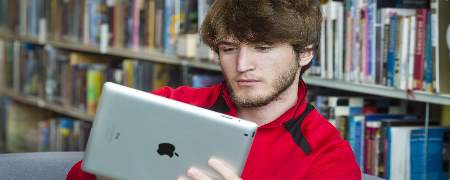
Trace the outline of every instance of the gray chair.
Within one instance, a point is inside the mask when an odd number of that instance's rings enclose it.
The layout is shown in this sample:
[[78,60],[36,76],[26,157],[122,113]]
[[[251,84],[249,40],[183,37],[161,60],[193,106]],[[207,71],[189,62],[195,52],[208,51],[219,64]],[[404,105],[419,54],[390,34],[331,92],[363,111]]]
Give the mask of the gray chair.
[[[75,163],[83,158],[83,152],[41,152],[37,153],[28,153],[6,154],[0,154],[0,179],[11,180],[64,180],[67,174],[70,169]],[[380,178],[364,174],[363,174],[362,180],[383,180]]]
[[20,153],[4,154],[0,154],[0,179],[5,180],[64,180],[67,174],[70,169],[75,163],[83,158],[83,152],[40,152],[38,153]]

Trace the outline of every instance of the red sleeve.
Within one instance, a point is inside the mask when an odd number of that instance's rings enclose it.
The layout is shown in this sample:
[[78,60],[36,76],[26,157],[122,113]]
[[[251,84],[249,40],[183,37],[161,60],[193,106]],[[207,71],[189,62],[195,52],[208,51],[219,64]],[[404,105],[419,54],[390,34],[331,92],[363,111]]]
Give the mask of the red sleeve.
[[79,161],[71,168],[67,175],[66,180],[96,180],[96,179],[95,175],[90,174],[86,172],[85,172],[81,169],[82,161]]
[[337,147],[333,149],[330,149],[322,154],[314,160],[311,166],[306,175],[305,179],[310,180],[361,180],[361,172],[354,158],[352,151],[348,145],[342,145],[344,146]]

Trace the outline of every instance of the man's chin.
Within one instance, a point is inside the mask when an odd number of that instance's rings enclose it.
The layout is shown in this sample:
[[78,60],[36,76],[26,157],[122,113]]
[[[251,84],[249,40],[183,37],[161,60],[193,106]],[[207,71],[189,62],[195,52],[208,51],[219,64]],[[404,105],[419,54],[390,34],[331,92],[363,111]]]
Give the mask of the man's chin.
[[245,93],[235,94],[232,98],[234,104],[240,107],[249,108],[260,107],[268,104],[269,102],[270,104],[270,100],[268,100],[268,96],[266,95],[267,96],[259,95],[261,96],[255,95],[256,94],[249,92],[251,93]]

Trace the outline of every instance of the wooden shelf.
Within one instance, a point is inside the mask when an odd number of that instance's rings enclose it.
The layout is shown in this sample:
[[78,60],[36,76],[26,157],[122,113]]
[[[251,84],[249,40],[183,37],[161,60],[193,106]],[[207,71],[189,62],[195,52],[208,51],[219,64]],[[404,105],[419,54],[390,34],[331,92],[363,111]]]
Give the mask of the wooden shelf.
[[94,117],[82,112],[75,108],[64,107],[64,106],[53,104],[41,99],[34,97],[28,96],[24,96],[18,93],[14,92],[10,90],[0,89],[0,95],[4,95],[9,97],[15,101],[45,109],[64,115],[68,116],[82,120],[89,121],[93,121]]

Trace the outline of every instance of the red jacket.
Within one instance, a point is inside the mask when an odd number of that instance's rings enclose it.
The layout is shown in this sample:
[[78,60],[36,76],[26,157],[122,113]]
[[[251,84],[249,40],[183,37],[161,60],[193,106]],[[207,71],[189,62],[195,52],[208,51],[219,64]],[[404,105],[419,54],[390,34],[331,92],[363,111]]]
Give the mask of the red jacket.
[[[312,106],[305,100],[307,86],[301,81],[299,88],[297,104],[275,120],[258,128],[242,174],[243,179],[257,180],[278,179],[284,180],[295,179],[339,179],[352,180],[361,179],[361,173],[354,158],[352,151],[347,142],[340,137],[338,131]],[[225,84],[219,84],[211,87],[197,89],[185,86],[174,89],[167,87],[154,91],[151,93],[165,97],[230,115],[237,116],[236,109],[232,103]],[[81,166],[82,160],[73,167],[68,174],[67,179],[71,180],[80,179],[95,179],[95,176],[82,171]]]

